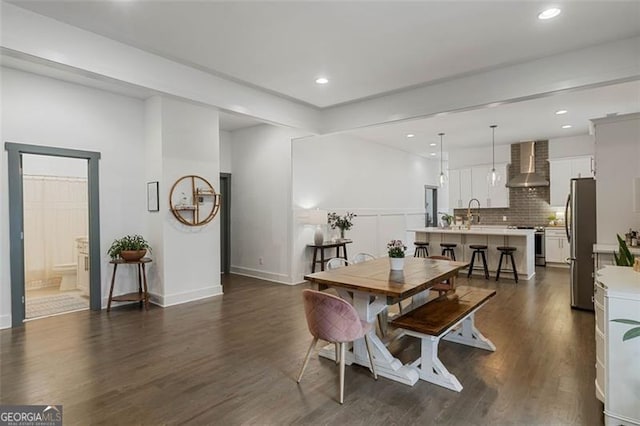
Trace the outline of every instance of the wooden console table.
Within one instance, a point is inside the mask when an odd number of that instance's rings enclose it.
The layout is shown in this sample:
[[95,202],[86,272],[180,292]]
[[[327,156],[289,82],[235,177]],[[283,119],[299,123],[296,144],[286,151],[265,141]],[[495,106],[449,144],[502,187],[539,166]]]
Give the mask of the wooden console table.
[[[325,264],[332,258],[325,258],[324,250],[336,247],[336,257],[341,258],[348,260],[347,255],[346,244],[352,243],[352,240],[347,239],[343,239],[335,242],[328,241],[321,244],[322,245],[309,244],[306,246],[314,249],[312,265],[312,273],[315,273],[316,264],[319,263],[321,264],[321,271],[325,271]],[[317,260],[317,255],[320,251],[320,260]],[[340,248],[342,248],[343,255],[340,257]]]
[[[149,308],[149,296],[146,275],[145,264],[152,262],[150,258],[145,257],[136,261],[127,261],[123,259],[119,259],[111,260],[110,263],[114,265],[108,301],[107,312],[110,312],[112,301],[119,302],[132,301],[136,301],[140,302],[140,306],[144,305],[147,311]],[[117,296],[113,296],[113,293],[117,266],[122,264],[129,265],[137,265],[138,287],[138,292],[130,293]]]

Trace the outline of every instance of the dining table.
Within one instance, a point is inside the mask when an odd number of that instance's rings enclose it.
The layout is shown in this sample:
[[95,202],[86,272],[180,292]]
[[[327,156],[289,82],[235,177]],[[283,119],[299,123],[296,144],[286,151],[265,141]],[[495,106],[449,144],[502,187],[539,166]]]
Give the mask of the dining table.
[[[427,302],[429,289],[436,284],[453,277],[462,269],[468,267],[468,262],[441,260],[406,256],[403,270],[391,270],[389,258],[383,257],[339,268],[305,275],[306,280],[323,288],[330,287],[335,289],[341,297],[353,305],[362,321],[369,323],[374,322],[378,314],[386,310],[388,306],[395,304],[412,297],[412,305],[416,306]],[[376,370],[379,375],[412,386],[419,380],[418,371],[410,365],[405,365],[390,352],[386,343],[379,338],[373,327],[369,334]],[[352,350],[347,352],[345,362],[348,366],[355,363],[366,367],[370,366],[364,339],[354,341]],[[320,351],[320,356],[334,360],[336,355],[331,344]]]

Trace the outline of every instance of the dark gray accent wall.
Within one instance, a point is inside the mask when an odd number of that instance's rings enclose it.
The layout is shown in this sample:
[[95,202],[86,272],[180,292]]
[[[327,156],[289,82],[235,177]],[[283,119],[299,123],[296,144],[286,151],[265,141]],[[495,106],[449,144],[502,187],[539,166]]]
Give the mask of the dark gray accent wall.
[[[550,196],[550,187],[537,187],[535,188],[510,188],[509,192],[510,208],[482,208],[480,213],[481,219],[481,224],[492,225],[537,226],[544,226],[549,222],[548,217],[556,211],[549,206]],[[536,141],[535,147],[536,161],[536,171],[548,180],[550,176],[548,159],[549,155],[549,146],[548,141]],[[503,179],[503,185],[516,175],[520,173],[520,148],[519,144],[512,144],[511,149],[511,160],[508,179]],[[466,217],[466,209],[454,209],[454,215]],[[503,216],[507,216],[507,222],[503,221]]]

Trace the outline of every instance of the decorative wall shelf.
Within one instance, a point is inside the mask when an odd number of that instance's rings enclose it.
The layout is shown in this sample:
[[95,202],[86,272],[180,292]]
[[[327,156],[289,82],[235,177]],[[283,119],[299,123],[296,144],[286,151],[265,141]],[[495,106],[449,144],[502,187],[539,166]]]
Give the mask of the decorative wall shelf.
[[218,212],[220,207],[221,197],[215,190],[211,184],[203,177],[195,175],[188,175],[180,178],[172,186],[169,197],[169,202],[171,211],[178,221],[188,226],[201,226],[207,224],[215,217]]

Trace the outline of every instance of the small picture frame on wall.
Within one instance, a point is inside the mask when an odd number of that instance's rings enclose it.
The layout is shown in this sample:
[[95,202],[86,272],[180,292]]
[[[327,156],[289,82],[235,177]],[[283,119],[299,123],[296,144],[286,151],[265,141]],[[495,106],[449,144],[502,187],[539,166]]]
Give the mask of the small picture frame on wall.
[[148,212],[159,212],[159,184],[158,180],[153,182],[147,182],[147,194]]

